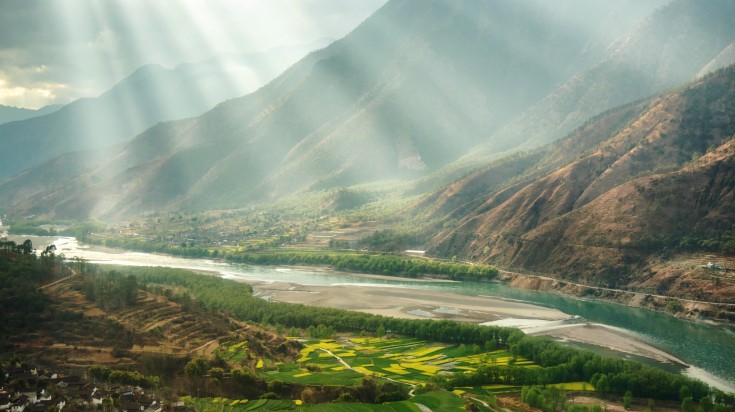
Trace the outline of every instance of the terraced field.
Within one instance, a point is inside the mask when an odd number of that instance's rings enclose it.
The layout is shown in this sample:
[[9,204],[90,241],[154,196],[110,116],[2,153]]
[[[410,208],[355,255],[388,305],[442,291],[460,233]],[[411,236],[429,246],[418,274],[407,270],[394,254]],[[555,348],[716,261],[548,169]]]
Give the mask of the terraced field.
[[66,331],[55,332],[56,341],[63,344],[68,340],[70,344],[80,346],[84,345],[102,348],[126,345],[116,336],[106,337],[106,334],[100,332],[101,325],[112,325],[109,327],[128,331],[128,336],[132,336],[135,344],[131,351],[138,352],[149,352],[188,355],[192,350],[206,343],[228,336],[237,336],[232,332],[244,326],[221,315],[204,311],[196,307],[184,308],[181,304],[163,297],[140,291],[138,303],[131,307],[115,310],[106,310],[96,306],[85,298],[79,287],[79,279],[72,277],[46,290],[54,306],[67,312],[81,314],[82,318]]

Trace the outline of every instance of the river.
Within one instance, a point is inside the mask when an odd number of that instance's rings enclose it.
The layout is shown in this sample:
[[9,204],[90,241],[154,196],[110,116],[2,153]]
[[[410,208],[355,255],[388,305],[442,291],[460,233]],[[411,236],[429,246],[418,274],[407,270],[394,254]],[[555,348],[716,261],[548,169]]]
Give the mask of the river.
[[[623,331],[639,340],[660,349],[690,365],[683,373],[703,380],[726,391],[735,392],[735,333],[731,327],[705,324],[679,319],[669,315],[639,308],[634,308],[612,303],[580,299],[554,293],[519,289],[496,283],[464,282],[420,282],[403,279],[377,278],[305,268],[262,266],[235,264],[210,259],[193,259],[147,253],[115,251],[81,245],[73,238],[55,238],[54,242],[58,252],[68,257],[81,257],[93,263],[138,266],[162,266],[220,273],[221,277],[247,282],[287,282],[305,285],[329,286],[350,284],[356,287],[386,286],[460,293],[477,296],[490,296],[521,301],[555,309],[578,318],[578,322],[588,322],[604,325]],[[36,245],[50,242],[49,238],[30,237]]]

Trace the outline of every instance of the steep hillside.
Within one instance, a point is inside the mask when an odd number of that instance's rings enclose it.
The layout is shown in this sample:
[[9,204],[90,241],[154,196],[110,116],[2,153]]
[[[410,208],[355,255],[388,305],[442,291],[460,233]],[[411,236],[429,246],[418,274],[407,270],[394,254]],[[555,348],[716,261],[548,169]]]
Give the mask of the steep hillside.
[[542,100],[529,108],[490,137],[482,147],[474,151],[470,159],[475,157],[482,158],[502,150],[534,148],[565,136],[589,118],[614,107],[656,94],[694,79],[710,71],[723,67],[732,54],[730,45],[735,41],[735,3],[728,0],[717,0],[704,3],[694,0],[675,0],[658,10],[631,32],[613,45],[608,56],[592,67],[582,71],[560,85]]
[[106,164],[71,184],[30,200],[38,212],[55,206],[58,216],[109,218],[177,205],[185,208],[238,207],[305,190],[347,185],[389,177],[411,178],[430,172],[461,156],[490,133],[542,97],[589,60],[588,40],[599,37],[598,28],[571,30],[569,22],[529,3],[500,0],[484,2],[421,2],[413,0],[392,0],[345,38],[304,59],[257,93],[225,103],[198,118],[159,125],[140,135]]
[[124,142],[159,122],[199,115],[221,102],[253,91],[267,82],[315,47],[325,46],[324,41],[315,44],[289,48],[277,49],[269,52],[246,55],[221,56],[203,62],[183,64],[169,70],[156,65],[144,66],[98,97],[80,99],[50,114],[29,119],[0,125],[0,180],[26,169],[40,164],[58,155],[81,150],[91,150]]
[[[735,253],[733,230],[735,226],[734,194],[735,180],[735,67],[728,67],[679,91],[630,108],[646,108],[623,128],[595,146],[575,144],[586,135],[593,142],[611,131],[609,126],[625,107],[595,120],[550,150],[544,161],[550,164],[566,158],[566,162],[541,176],[488,191],[481,185],[472,193],[454,192],[456,187],[477,187],[461,181],[439,196],[464,197],[485,196],[485,203],[463,218],[455,228],[444,231],[432,240],[430,250],[441,255],[457,255],[510,267],[556,274],[594,284],[622,286],[644,282],[640,272],[646,272],[652,260],[672,253],[705,251],[721,254]],[[726,291],[702,290],[710,297],[717,293],[735,296],[735,289]],[[671,282],[660,283],[646,286],[677,289]]]
[[[254,367],[259,356],[277,359],[297,357],[299,345],[264,329],[237,320],[225,314],[205,309],[188,290],[178,285],[137,283],[138,289],[132,290],[132,304],[120,305],[117,301],[123,299],[118,296],[104,300],[91,298],[95,280],[108,275],[101,273],[95,276],[78,274],[51,282],[40,289],[44,299],[48,301],[48,308],[22,330],[3,336],[1,343],[7,352],[28,355],[71,368],[86,368],[93,365],[140,365],[146,361],[146,356],[168,357],[171,364],[181,363],[195,356],[210,358],[222,341],[247,341],[249,354],[241,362]],[[135,278],[126,278],[113,270],[104,285],[111,290],[118,284],[113,280],[118,278],[135,283]]]

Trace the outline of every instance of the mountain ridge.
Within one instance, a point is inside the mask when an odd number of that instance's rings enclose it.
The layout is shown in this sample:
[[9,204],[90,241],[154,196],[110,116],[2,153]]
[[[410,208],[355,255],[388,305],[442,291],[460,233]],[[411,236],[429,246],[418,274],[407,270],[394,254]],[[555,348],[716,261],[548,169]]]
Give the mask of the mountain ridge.
[[170,70],[154,64],[142,66],[108,90],[96,97],[81,98],[52,113],[17,122],[8,123],[0,125],[0,180],[30,167],[39,165],[55,156],[86,149],[93,150],[124,142],[160,122],[199,115],[225,100],[243,95],[256,89],[307,52],[309,47],[324,45],[318,43],[275,50],[271,54],[255,53],[222,59],[212,58],[202,62],[183,64]]
[[[728,114],[735,113],[735,66],[730,66],[691,84],[680,90],[651,100],[635,119],[590,150],[572,151],[574,159],[547,174],[522,184],[512,193],[497,201],[492,191],[484,204],[462,217],[455,228],[444,230],[431,241],[429,250],[440,255],[455,255],[503,266],[556,274],[565,278],[616,287],[637,282],[650,286],[655,283],[639,279],[634,274],[646,272],[651,265],[658,265],[659,254],[687,252],[689,247],[724,254],[735,253],[735,238],[731,239],[735,221],[732,209],[735,180],[735,120]],[[670,292],[665,285],[674,285],[671,280],[683,271],[660,269],[661,292]],[[735,296],[735,287],[698,290],[702,296]],[[557,147],[572,147],[573,135],[569,140],[560,142]],[[685,271],[683,278],[690,279],[698,273]],[[690,238],[699,245],[687,246],[685,238]],[[710,243],[703,243],[696,239],[710,239]],[[596,121],[605,122],[605,115]]]
[[[410,0],[395,0],[389,2],[347,36],[298,63],[268,85],[250,95],[226,102],[196,119],[162,124],[141,134],[114,157],[129,160],[94,172],[86,191],[105,193],[106,199],[117,198],[121,206],[104,208],[79,204],[79,210],[97,210],[95,217],[114,218],[125,208],[127,215],[174,206],[195,209],[241,207],[245,204],[268,202],[294,193],[362,183],[398,176],[408,180],[428,173],[465,154],[511,118],[550,91],[570,73],[575,61],[590,63],[588,42],[600,35],[593,28],[581,34],[570,31],[566,20],[550,20],[542,9],[532,9],[530,4],[498,0],[476,3],[423,3]],[[187,170],[194,146],[178,147],[172,140],[197,143],[201,157],[218,161]],[[56,205],[102,196],[78,193],[52,202]],[[141,146],[159,150],[134,159],[127,154],[142,153]],[[187,177],[176,182],[159,177],[173,176],[185,169]],[[137,181],[136,185],[122,185],[126,180]]]

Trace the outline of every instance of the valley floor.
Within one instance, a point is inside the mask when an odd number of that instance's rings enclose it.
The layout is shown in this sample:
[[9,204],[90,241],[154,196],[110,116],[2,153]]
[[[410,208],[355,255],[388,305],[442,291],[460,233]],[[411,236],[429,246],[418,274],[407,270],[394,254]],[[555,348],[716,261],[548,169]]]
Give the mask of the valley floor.
[[597,324],[580,323],[561,311],[525,303],[483,296],[471,296],[455,293],[426,290],[388,287],[356,287],[351,285],[325,286],[303,285],[285,282],[269,283],[256,281],[253,285],[255,294],[269,300],[343,309],[403,318],[424,319],[428,318],[447,319],[469,322],[498,324],[519,327],[529,334],[548,336],[563,340],[602,347],[618,352],[647,358],[684,367],[683,362],[661,350],[638,340],[625,332]]

